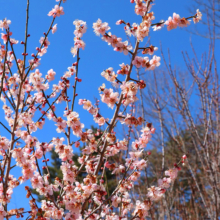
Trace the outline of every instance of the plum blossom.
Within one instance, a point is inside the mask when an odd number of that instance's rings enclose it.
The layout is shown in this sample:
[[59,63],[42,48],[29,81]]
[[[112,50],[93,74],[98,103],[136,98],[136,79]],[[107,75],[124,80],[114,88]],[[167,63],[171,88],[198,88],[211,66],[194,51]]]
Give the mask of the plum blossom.
[[137,27],[136,36],[139,41],[143,41],[143,40],[147,35],[148,37],[149,31],[150,26],[151,28],[151,22],[149,21],[144,21]]
[[47,48],[48,46],[49,44],[50,46],[50,42],[49,42],[47,37],[45,38],[46,37],[41,37],[39,41],[42,45],[43,43],[43,46]]
[[161,66],[160,65],[160,62],[161,58],[155,55],[154,55],[152,59],[150,61],[150,69],[153,70],[157,67]]
[[13,46],[13,44],[18,44],[19,41],[14,39],[15,38],[10,38],[10,42]]
[[117,37],[117,36],[111,34],[110,32],[106,33],[106,31],[110,29],[110,28],[106,22],[102,23],[102,22],[99,18],[98,21],[95,23],[93,23],[93,27],[95,34],[99,36],[100,34],[102,35],[102,39],[105,41],[114,48],[115,51],[123,52],[126,56],[131,49],[132,51],[132,47],[133,46],[129,45],[128,41],[126,41],[122,42],[122,39]]
[[[8,34],[1,33],[1,39],[2,39],[4,44],[6,44],[6,43],[8,40]],[[12,32],[9,32],[9,36],[13,35],[12,34]]]
[[55,77],[56,73],[52,70],[54,69],[50,69],[47,73],[46,78],[49,82],[55,79]]
[[185,27],[191,23],[186,19],[183,17],[184,18],[180,18],[180,16],[178,14],[174,13],[173,14],[173,18],[171,17],[169,17],[167,21],[166,20],[164,24],[167,25],[167,30],[169,31],[178,27],[178,26],[181,27]]
[[179,24],[178,26],[181,27],[187,27],[190,23],[190,21],[186,19],[184,17],[180,19]]
[[161,30],[164,26],[164,21],[160,21],[162,22],[158,24],[153,26],[152,29],[153,27],[153,31]]
[[85,22],[81,20],[76,20],[72,23],[75,25],[76,29],[75,28],[74,35],[79,38],[80,38],[82,37],[85,32],[86,34],[87,27],[86,22]]
[[136,56],[132,62],[132,64],[136,66],[138,68],[140,68],[142,66],[143,58],[141,57]]
[[142,52],[142,54],[146,54],[153,55],[155,50],[156,52],[158,49],[158,48],[151,45],[150,47],[145,48]]
[[147,195],[150,199],[152,201],[157,201],[161,199],[166,191],[165,189],[159,187],[151,186],[152,187],[148,188],[148,192]]
[[142,219],[143,217],[143,219],[148,216],[148,210],[150,209],[150,205],[148,206],[144,205],[146,204],[142,202],[138,200],[137,200],[135,205],[135,209],[133,213],[133,216],[137,216],[137,217]]
[[177,177],[178,173],[178,169],[175,167],[170,169],[166,171],[165,170],[165,175],[170,177],[170,178],[173,182]]
[[[18,72],[14,74],[10,73],[10,69],[16,58],[12,51],[7,51],[6,45],[0,45],[0,71],[6,73],[2,79],[4,93],[1,98],[5,103],[11,101],[11,107],[4,104],[3,108],[9,132],[15,136],[12,142],[4,137],[0,136],[0,153],[4,167],[8,168],[8,156],[12,155],[17,166],[21,168],[21,176],[18,180],[4,171],[3,180],[0,176],[0,220],[5,218],[6,214],[3,206],[10,202],[14,188],[26,180],[30,180],[33,189],[46,198],[38,208],[27,186],[27,198],[30,197],[30,205],[32,218],[38,217],[47,220],[51,219],[80,220],[87,218],[91,220],[102,218],[108,220],[126,220],[133,215],[133,219],[143,219],[147,218],[152,202],[160,200],[178,176],[178,166],[165,171],[165,176],[158,180],[158,185],[149,187],[147,195],[143,196],[146,200],[141,201],[137,200],[133,205],[130,191],[136,187],[135,181],[140,178],[143,170],[147,167],[149,154],[143,152],[156,130],[150,122],[144,125],[145,119],[136,115],[137,111],[135,105],[131,104],[131,114],[126,113],[126,106],[138,100],[137,96],[138,90],[146,87],[146,83],[142,80],[137,80],[131,77],[132,68],[145,68],[145,70],[153,70],[160,65],[160,57],[153,54],[158,48],[151,45],[143,50],[143,54],[155,55],[151,58],[136,56],[137,51],[131,52],[132,46],[121,38],[109,32],[110,28],[108,24],[99,20],[93,24],[94,33],[102,38],[115,51],[132,54],[132,65],[122,63],[116,74],[111,66],[100,74],[115,86],[120,84],[121,94],[111,88],[107,89],[104,84],[99,87],[101,100],[113,109],[116,105],[115,115],[111,121],[105,117],[106,112],[100,110],[99,100],[93,105],[89,99],[79,99],[78,103],[92,115],[97,126],[103,126],[104,131],[100,129],[86,129],[77,112],[73,111],[69,89],[73,86],[70,77],[77,73],[79,59],[69,67],[56,84],[52,85],[51,92],[48,91],[50,82],[55,79],[56,73],[53,69],[49,69],[46,74],[42,74],[39,69],[35,69],[40,63],[38,56],[44,56],[50,43],[46,36],[40,38],[41,48],[36,48],[37,54],[32,54],[33,59],[29,61],[30,66],[26,68],[25,60],[17,59]],[[148,12],[151,8],[151,1],[143,0],[131,0],[135,5],[135,13],[141,16],[142,20],[140,24],[135,23],[131,24],[119,19],[115,24],[125,24],[124,29],[127,35],[135,37],[139,43],[148,35],[154,16],[153,12]],[[78,51],[85,48],[85,42],[81,39],[87,30],[86,22],[81,20],[74,20],[74,45],[71,49],[73,56],[77,55]],[[60,170],[63,178],[50,179],[50,175],[42,171],[48,166],[47,153],[53,149],[57,153],[61,162]],[[45,117],[55,122],[56,130],[59,134],[49,142],[40,142],[34,133],[43,128],[45,123]],[[129,141],[130,136],[118,141],[119,136],[114,127],[118,121],[127,126],[129,133],[133,133],[137,126],[143,125],[142,130]],[[117,175],[118,182],[117,187],[112,195],[108,195],[105,182],[105,170],[110,169],[111,173]],[[187,26],[189,21],[175,13],[165,23],[169,30],[179,27]],[[63,7],[57,5],[47,14],[55,18],[64,14]],[[74,145],[78,149],[81,145],[83,149],[77,164],[73,159],[73,149]],[[11,21],[4,19],[0,24],[1,30],[9,28]],[[63,113],[60,117],[57,105],[62,102],[66,105]],[[193,22],[201,20],[202,14],[198,9]],[[2,39],[5,44],[12,33],[2,34]],[[11,45],[19,43],[16,39],[10,38]],[[57,30],[57,23],[51,29],[53,35]],[[163,27],[163,22],[156,25],[155,30]],[[81,81],[76,74],[75,82]],[[39,160],[43,162],[43,167],[39,166]],[[54,192],[58,192],[59,196],[54,197]],[[120,207],[120,217],[117,210],[115,209]],[[117,78],[120,73],[120,79],[125,77],[124,81]],[[10,99],[6,100],[4,95],[8,95]],[[186,161],[186,154],[181,159]],[[83,172],[82,179],[78,177]],[[111,205],[108,205],[108,200],[111,200]],[[6,56],[7,62],[3,62]],[[97,212],[93,210],[100,208]]]
[[161,189],[162,188],[168,189],[170,186],[171,182],[171,178],[167,178],[165,177],[162,179],[158,179],[158,185]]
[[56,123],[57,121],[56,127],[57,125],[57,129],[56,130],[58,133],[65,132],[65,129],[67,125],[66,121],[64,120],[60,117],[59,117],[55,119],[54,119]]
[[165,25],[167,25],[167,30],[169,31],[173,29],[177,28],[178,24],[171,18],[173,17],[169,17],[167,21],[165,21]]
[[118,100],[119,93],[117,92],[113,92],[113,90],[111,89],[104,89],[103,94],[100,94],[102,102],[106,103],[109,107],[113,109],[113,108],[115,104],[119,99]]
[[57,30],[57,24],[55,24],[52,28],[52,34],[54,34]]
[[116,25],[119,25],[125,23],[123,20],[118,20],[116,23]]
[[38,55],[42,57],[45,53],[46,55],[47,49],[47,47],[42,47],[44,48],[40,49]]
[[100,34],[103,35],[111,28],[109,27],[107,22],[101,23],[103,22],[99,19],[98,18],[97,22],[93,23],[93,27],[95,34],[99,36]]
[[34,58],[36,59],[28,60],[30,67],[31,65],[31,70],[32,70],[39,66],[40,64],[40,62],[41,58]]
[[63,7],[58,6],[60,5],[55,5],[54,9],[51,10],[48,14],[48,16],[53,16],[54,18],[58,16],[59,18],[60,15],[64,15]]
[[3,206],[1,204],[0,209],[0,220],[3,220],[6,215],[6,213]]
[[2,151],[3,152],[9,149],[10,143],[10,142],[7,138],[3,137],[0,136],[0,155]]
[[144,16],[147,11],[147,3],[145,1],[139,0],[134,0],[136,4],[135,7],[135,12],[137,15]]
[[85,46],[85,42],[81,39],[83,35],[86,31],[87,27],[86,22],[85,22],[81,20],[76,20],[72,23],[74,24],[76,28],[74,32],[75,37],[74,40],[74,47],[71,48],[71,54],[72,52],[73,56],[76,56],[77,53],[80,48],[82,48],[84,51]]
[[196,23],[198,23],[201,19],[202,21],[202,14],[199,10],[198,8],[196,12],[196,17],[193,18],[193,22]]
[[117,74],[126,75],[129,73],[130,66],[127,64],[126,65],[123,63],[119,65],[121,68],[121,69],[117,71]]
[[0,22],[0,27],[3,31],[3,27],[5,29],[8,29],[10,24],[11,24],[11,21],[6,19],[6,18],[2,21],[1,19]]
[[117,76],[113,70],[113,68],[111,67],[107,69],[102,72],[101,75],[102,76],[108,81],[112,82],[116,82],[115,81],[117,77]]

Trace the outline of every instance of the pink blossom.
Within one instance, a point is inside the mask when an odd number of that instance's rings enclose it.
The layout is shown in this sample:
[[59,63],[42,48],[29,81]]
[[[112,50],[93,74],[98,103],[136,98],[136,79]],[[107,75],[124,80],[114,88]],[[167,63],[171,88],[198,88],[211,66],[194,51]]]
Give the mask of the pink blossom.
[[6,215],[6,213],[3,206],[1,204],[0,209],[0,220],[3,220]]
[[78,141],[75,142],[75,147],[78,148],[80,146],[80,142]]
[[65,132],[65,129],[67,125],[66,121],[64,120],[60,117],[59,117],[54,120],[58,123],[56,124],[57,128],[56,130],[58,133]]
[[18,44],[19,41],[12,38],[10,38],[10,43],[13,44]]
[[99,18],[97,21],[98,22],[93,23],[93,27],[95,34],[99,36],[100,34],[103,35],[107,32],[105,31],[107,31],[111,28],[107,25],[109,24],[105,22],[103,24],[102,22]]
[[165,25],[167,25],[167,30],[169,31],[173,29],[177,28],[178,24],[178,23],[175,22],[172,18],[173,17],[169,17],[167,21],[165,21]]
[[60,5],[55,5],[54,9],[52,9],[48,14],[48,16],[58,17],[57,16],[59,17],[60,15],[64,15],[63,7],[58,6]]
[[[5,45],[8,40],[8,34],[5,34],[1,33],[1,38],[3,41]],[[12,34],[12,32],[9,32],[9,36],[13,35]]]
[[108,81],[112,82],[116,82],[115,81],[117,77],[117,76],[113,70],[113,68],[111,67],[107,69],[102,72],[101,75],[102,76]]
[[52,70],[54,69],[50,69],[47,73],[46,78],[49,82],[55,79],[55,75],[56,75],[55,71]]
[[187,27],[190,23],[190,21],[186,19],[184,17],[180,19],[178,26],[181,27]]
[[153,27],[153,31],[156,31],[162,29],[164,27],[164,23],[160,24],[158,24],[153,26],[152,29]]
[[180,21],[180,18],[179,14],[173,13],[173,22],[177,24],[178,25]]
[[155,50],[156,52],[158,49],[158,48],[151,45],[152,46],[148,47],[142,51],[142,54],[146,54],[153,55]]
[[101,97],[102,102],[106,103],[107,105],[113,109],[113,108],[115,104],[118,100],[118,96],[119,96],[118,92],[116,92],[114,93],[112,89],[106,89],[102,92],[104,93],[100,95]]
[[9,140],[4,137],[0,137],[0,150],[8,150],[9,148],[10,143]]
[[117,208],[119,203],[120,203],[120,197],[114,196],[112,196],[111,201],[112,201],[112,205]]
[[170,169],[166,171],[165,170],[165,175],[170,177],[170,178],[173,182],[176,178],[178,173],[178,169],[176,168],[172,168]]
[[100,117],[97,122],[99,126],[100,126],[104,125],[106,121],[104,117]]
[[196,23],[198,23],[201,19],[202,21],[202,14],[199,10],[198,8],[197,10],[196,17],[193,18],[193,22]]
[[121,70],[119,70],[118,69],[117,74],[127,75],[129,72],[129,68],[130,68],[128,64],[124,65],[126,64],[123,63],[119,65],[121,68]]
[[149,197],[151,201],[157,201],[161,199],[166,191],[166,190],[159,187],[151,186],[152,187],[148,188],[148,192],[147,196]]
[[165,177],[162,179],[158,179],[158,185],[161,189],[162,188],[168,189],[170,186],[171,182],[171,178],[167,178]]
[[150,206],[145,207],[147,206],[142,202],[138,200],[137,200],[135,205],[135,209],[133,215],[136,216],[140,216],[137,218],[142,218],[144,219],[147,215],[148,217],[148,211],[150,208]]
[[35,152],[35,157],[39,159],[42,158],[43,154],[43,151],[41,149],[37,149]]
[[154,55],[152,59],[150,61],[150,69],[153,70],[157,67],[161,66],[160,65],[160,62],[161,58],[155,55]]
[[82,41],[82,40],[78,38],[74,38],[75,43],[74,44],[77,49],[82,48],[84,51],[85,45],[84,41]]
[[57,30],[57,24],[55,24],[52,28],[52,34],[54,34]]
[[137,0],[136,1],[135,12],[137,15],[144,16],[144,15],[147,10],[147,4],[144,2]]
[[45,37],[41,37],[39,41],[40,43],[44,45],[44,47],[48,47],[49,44],[50,46],[50,41],[49,43],[47,36],[45,39]]
[[46,55],[47,49],[47,47],[43,47],[39,52],[38,55],[42,57],[45,53]]
[[147,35],[148,37],[149,31],[150,26],[151,28],[151,21],[149,20],[145,21],[144,21],[137,27],[136,36],[139,41],[143,41],[143,40]]
[[132,64],[136,66],[138,68],[140,68],[142,64],[143,58],[141,57],[136,56],[132,62]]
[[74,35],[79,38],[82,38],[83,34],[86,32],[87,28],[86,22],[85,22],[81,20],[76,20],[72,23],[76,26],[76,30],[74,31]]
[[0,22],[0,27],[3,31],[3,27],[5,29],[8,29],[10,24],[11,24],[11,21],[6,19],[6,18],[2,21],[1,19]]

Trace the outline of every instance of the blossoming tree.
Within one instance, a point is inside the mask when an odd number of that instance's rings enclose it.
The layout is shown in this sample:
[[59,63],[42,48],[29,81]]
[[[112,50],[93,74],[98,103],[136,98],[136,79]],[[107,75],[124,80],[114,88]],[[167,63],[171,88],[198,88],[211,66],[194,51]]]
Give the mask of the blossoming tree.
[[[95,34],[100,37],[117,52],[122,52],[126,55],[131,54],[130,64],[122,63],[116,74],[111,67],[100,73],[106,80],[112,83],[113,88],[106,88],[104,83],[99,87],[101,101],[113,110],[113,114],[111,120],[106,119],[100,112],[99,108],[89,100],[79,99],[79,104],[92,115],[97,126],[102,126],[104,132],[100,135],[90,129],[86,130],[80,121],[79,114],[74,111],[77,84],[82,81],[79,76],[79,51],[85,49],[85,43],[82,38],[87,29],[86,21],[75,20],[74,45],[71,51],[76,60],[57,84],[51,84],[57,74],[52,68],[45,74],[38,69],[41,60],[50,44],[48,37],[50,33],[54,34],[58,26],[54,23],[58,16],[64,15],[64,9],[61,4],[67,2],[63,0],[55,0],[59,3],[47,14],[53,18],[49,29],[40,39],[40,45],[36,49],[36,53],[31,54],[32,59],[27,52],[28,35],[28,26],[29,0],[27,0],[27,15],[25,41],[19,42],[24,46],[24,51],[21,56],[15,53],[16,45],[19,41],[13,38],[13,32],[10,28],[11,21],[6,19],[0,21],[2,44],[0,50],[0,61],[1,86],[0,95],[5,115],[6,123],[0,122],[2,126],[8,133],[7,137],[0,137],[0,152],[1,158],[0,175],[0,219],[9,219],[14,216],[24,218],[24,213],[28,214],[27,219],[63,219],[68,220],[79,219],[144,219],[150,214],[151,204],[161,200],[177,177],[179,168],[179,162],[168,170],[164,170],[157,185],[149,187],[148,191],[143,200],[137,200],[135,204],[131,203],[130,194],[135,181],[140,178],[142,170],[147,166],[149,154],[144,154],[144,150],[156,130],[151,123],[146,123],[142,117],[137,117],[133,114],[126,114],[126,109],[133,108],[133,103],[138,100],[137,91],[146,88],[145,81],[136,79],[134,68],[143,68],[147,71],[152,70],[160,66],[160,57],[154,54],[158,47],[150,45],[146,47],[141,44],[148,35],[152,27],[156,31],[166,26],[168,31],[178,27],[185,27],[189,25],[191,17],[196,24],[201,18],[201,14],[198,9],[196,14],[187,18],[182,18],[176,13],[166,21],[152,23],[155,18],[151,9],[153,0],[130,0],[134,3],[135,13],[143,19],[140,24],[135,23],[131,24],[123,20],[116,21],[116,25],[124,25],[124,30],[129,37],[136,38],[134,47],[127,41],[109,32],[110,28],[107,22],[103,22],[99,19],[92,24]],[[13,189],[21,184],[25,187],[29,199],[30,209],[26,211],[22,208],[9,210],[9,204],[13,194]],[[44,129],[44,124],[49,120],[53,120],[57,132],[61,134],[60,138],[54,138],[49,142],[42,142],[33,134],[39,129]],[[61,170],[64,178],[51,179],[48,167],[49,153],[53,148],[62,161]],[[132,133],[132,127],[142,126],[141,134],[137,134],[135,140],[128,137],[122,140],[117,140],[117,135],[114,131],[115,127],[125,124]],[[111,194],[108,193],[105,175],[106,170],[110,170],[113,174],[117,174],[118,181],[115,188]],[[83,142],[85,146],[82,151],[82,156],[78,158],[79,167],[72,161],[74,148],[78,148]],[[24,185],[29,179],[33,188],[45,198],[38,204],[29,187]],[[14,165],[20,167],[22,174],[18,179],[10,173]],[[123,160],[112,162],[111,158],[120,153],[124,152]],[[65,108],[61,116],[56,110],[60,103],[65,103]],[[83,171],[85,175],[81,183],[78,177]],[[73,86],[73,92],[72,99],[67,95]],[[185,155],[179,160],[183,162],[187,159]],[[142,51],[143,56],[137,56],[138,51]],[[12,68],[17,68],[16,74],[12,72]],[[52,93],[49,92],[49,85],[52,85]],[[43,160],[44,166],[40,166],[39,161]]]

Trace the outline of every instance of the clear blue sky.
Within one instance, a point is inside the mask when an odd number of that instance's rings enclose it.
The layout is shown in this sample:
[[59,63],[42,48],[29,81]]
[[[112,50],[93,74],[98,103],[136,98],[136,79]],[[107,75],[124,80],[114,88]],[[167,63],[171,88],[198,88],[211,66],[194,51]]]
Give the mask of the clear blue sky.
[[[74,29],[73,22],[76,18],[87,22],[88,29],[83,38],[86,44],[85,50],[80,52],[79,77],[82,78],[82,83],[78,84],[77,94],[79,94],[78,98],[84,98],[89,99],[93,102],[95,97],[99,98],[98,87],[103,83],[108,84],[100,74],[105,69],[112,66],[116,72],[119,68],[119,64],[123,63],[129,63],[129,57],[118,52],[114,52],[112,47],[109,46],[93,33],[92,25],[98,18],[109,23],[112,33],[126,40],[126,36],[123,30],[123,25],[119,26],[115,25],[116,20],[122,19],[131,23],[135,22],[140,23],[140,16],[134,15],[134,4],[130,4],[130,0],[90,0],[78,1],[68,0],[63,4],[65,15],[56,19],[58,30],[54,35],[50,34],[49,39],[51,44],[48,49],[48,53],[42,57],[41,65],[39,67],[40,71],[45,75],[49,69],[53,68],[57,75],[57,79],[53,82],[56,82],[60,77],[75,60],[70,53],[70,49],[73,45]],[[182,58],[181,51],[188,51],[191,55],[191,50],[189,40],[191,36],[197,54],[201,55],[201,53],[208,50],[208,40],[192,35],[184,30],[179,28],[169,32],[165,28],[157,32],[151,32],[151,43],[155,46],[160,47],[160,41],[166,54],[168,48],[170,48],[172,64],[180,67],[184,69],[184,62]],[[52,19],[53,18],[47,16],[48,12],[53,8],[56,3],[55,0],[30,0],[29,27],[28,33],[32,36],[28,40],[28,54],[35,52],[35,47],[39,46],[39,40],[43,33],[47,31]],[[24,36],[26,13],[26,0],[0,0],[0,20],[6,18],[12,20],[11,29],[14,38],[20,41],[24,40]],[[155,23],[163,19],[165,20],[175,12],[179,14],[183,17],[191,16],[187,8],[192,6],[192,1],[188,0],[183,1],[177,0],[157,0],[152,9],[156,16]],[[28,200],[24,197],[24,184],[16,189],[10,207],[13,208],[18,208],[22,207],[29,208]],[[93,117],[80,106],[75,105],[75,111],[79,112],[81,120],[88,129],[93,122]],[[43,132],[39,133],[39,137],[40,141],[49,141],[53,136],[57,136],[55,128],[50,126],[54,123],[50,123]],[[104,107],[101,111],[105,116],[111,118],[112,112],[106,105],[101,105]],[[16,45],[17,57],[19,58],[24,49],[20,45]],[[19,176],[19,169],[15,168],[15,176]],[[0,129],[1,135],[6,135],[6,133]],[[159,49],[155,54],[160,56]],[[198,28],[203,26],[201,24],[197,24]],[[195,27],[192,21],[191,28]],[[162,60],[161,67],[165,66]],[[1,113],[1,120],[4,120]]]

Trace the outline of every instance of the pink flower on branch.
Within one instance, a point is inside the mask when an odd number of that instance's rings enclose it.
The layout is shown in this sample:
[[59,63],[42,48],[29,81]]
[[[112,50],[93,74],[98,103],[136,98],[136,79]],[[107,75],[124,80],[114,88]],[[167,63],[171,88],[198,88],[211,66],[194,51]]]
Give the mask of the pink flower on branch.
[[57,30],[57,24],[55,24],[52,28],[52,34],[54,34]]
[[99,36],[100,34],[103,35],[111,28],[107,25],[109,24],[105,22],[103,24],[102,22],[99,18],[97,21],[98,22],[93,23],[93,27],[95,34]]
[[198,8],[196,14],[196,17],[193,18],[193,22],[196,23],[197,23],[202,20],[202,14],[199,10]]
[[55,17],[59,17],[60,15],[64,15],[63,7],[58,6],[60,5],[55,5],[54,9],[51,10],[48,14],[48,16],[53,16],[55,19]]
[[0,22],[0,27],[3,31],[3,29],[8,29],[10,24],[11,24],[11,21],[6,19],[6,18],[2,21],[1,19]]

